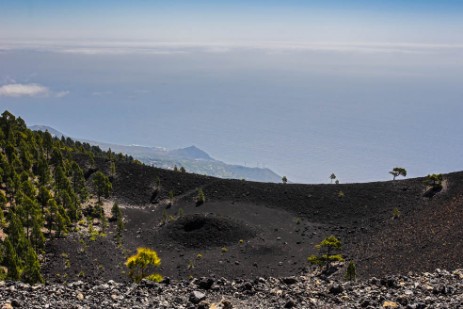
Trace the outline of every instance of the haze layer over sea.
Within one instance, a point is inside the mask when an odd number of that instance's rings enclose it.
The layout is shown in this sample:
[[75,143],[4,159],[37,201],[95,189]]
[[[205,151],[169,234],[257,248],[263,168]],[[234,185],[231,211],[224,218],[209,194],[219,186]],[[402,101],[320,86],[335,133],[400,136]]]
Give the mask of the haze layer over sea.
[[175,148],[194,145],[206,151],[213,157],[227,162],[250,166],[268,167],[293,182],[318,183],[329,182],[329,176],[333,171],[341,182],[364,182],[390,179],[389,170],[396,166],[406,167],[410,177],[463,170],[463,45],[447,45],[306,43],[274,43],[198,44],[158,43],[154,44],[122,43],[95,44],[90,42],[84,45],[64,44],[58,46],[51,44],[0,44],[0,107],[23,117],[28,123],[49,125],[70,136],[120,144],[134,144]]

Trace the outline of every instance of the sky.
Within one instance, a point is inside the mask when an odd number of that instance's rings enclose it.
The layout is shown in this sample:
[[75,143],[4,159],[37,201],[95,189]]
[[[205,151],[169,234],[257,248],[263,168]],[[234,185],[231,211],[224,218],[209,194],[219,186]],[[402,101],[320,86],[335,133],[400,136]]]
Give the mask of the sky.
[[463,23],[462,18],[463,2],[458,0],[412,0],[408,1],[398,0],[329,0],[307,1],[242,0],[234,1],[175,0],[165,1],[139,0],[130,1],[112,0],[76,0],[72,1],[62,0],[0,0],[0,20],[2,24],[0,34],[1,38],[30,40],[39,39],[68,40],[149,40],[201,42],[222,41],[304,41],[357,42],[372,41],[430,43],[461,43],[461,34],[456,31]]
[[448,172],[463,169],[463,142],[457,132],[461,132],[463,61],[463,1],[401,1],[397,0],[319,1],[147,1],[77,1],[12,1],[0,0],[0,110],[8,109],[32,124],[49,125],[71,136],[107,142],[176,148],[196,145],[216,158],[230,163],[270,168],[291,181],[313,183],[328,182],[330,173],[335,172],[342,182],[361,182],[389,179],[388,171],[397,164],[406,167],[411,177],[434,172]]

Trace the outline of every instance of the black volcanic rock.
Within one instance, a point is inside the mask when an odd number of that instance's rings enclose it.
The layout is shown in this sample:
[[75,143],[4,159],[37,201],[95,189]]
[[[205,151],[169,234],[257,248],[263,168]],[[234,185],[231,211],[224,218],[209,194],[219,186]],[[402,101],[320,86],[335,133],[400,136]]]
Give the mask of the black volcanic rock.
[[336,295],[341,293],[345,290],[344,289],[342,285],[335,283],[337,284],[333,284],[329,289],[329,292]]
[[[109,308],[220,308],[224,309],[239,308],[384,308],[460,308],[463,304],[463,270],[447,271],[442,270],[431,273],[411,274],[406,279],[402,276],[389,276],[383,280],[393,279],[401,284],[397,287],[378,286],[367,280],[350,283],[338,283],[334,285],[321,281],[313,273],[297,277],[297,282],[290,286],[281,284],[282,279],[270,278],[258,278],[254,282],[265,282],[265,286],[261,286],[257,293],[249,293],[248,289],[237,289],[236,287],[244,283],[241,279],[236,279],[231,281],[220,279],[220,290],[209,290],[206,294],[198,290],[190,283],[199,280],[187,281],[172,281],[170,285],[154,284],[160,288],[155,289],[144,281],[139,284],[123,284],[112,281],[104,282],[72,282],[64,284],[31,285],[17,282],[0,282],[0,307],[5,308]],[[331,289],[333,293],[325,293]]]
[[192,303],[197,304],[206,298],[206,295],[204,293],[197,291],[193,291],[190,295],[189,299]]

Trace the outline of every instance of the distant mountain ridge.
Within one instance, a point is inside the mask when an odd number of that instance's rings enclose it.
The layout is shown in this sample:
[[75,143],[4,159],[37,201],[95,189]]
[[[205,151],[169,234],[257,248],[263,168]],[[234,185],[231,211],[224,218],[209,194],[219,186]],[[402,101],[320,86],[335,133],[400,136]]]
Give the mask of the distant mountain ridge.
[[61,132],[51,127],[43,125],[31,125],[33,126],[28,126],[28,128],[34,131],[43,131],[43,132],[47,131],[53,136],[55,136],[60,138],[65,135]]
[[[136,145],[121,145],[82,139],[76,139],[82,142],[86,142],[92,145],[96,145],[103,149],[110,149],[115,152],[119,152],[130,155],[148,165],[172,170],[174,166],[183,167],[189,172],[223,178],[240,179],[263,182],[280,182],[282,177],[267,168],[247,167],[239,165],[231,165],[215,159],[204,151],[193,145],[185,148],[170,150],[159,147],[152,147]],[[43,125],[34,125],[28,127],[32,130],[39,131],[47,131],[54,136],[61,138],[66,135],[51,127]]]
[[207,153],[200,149],[195,146],[186,147],[186,148],[171,150],[169,153],[171,156],[179,158],[186,158],[200,160],[204,160],[215,161],[214,159],[210,157]]

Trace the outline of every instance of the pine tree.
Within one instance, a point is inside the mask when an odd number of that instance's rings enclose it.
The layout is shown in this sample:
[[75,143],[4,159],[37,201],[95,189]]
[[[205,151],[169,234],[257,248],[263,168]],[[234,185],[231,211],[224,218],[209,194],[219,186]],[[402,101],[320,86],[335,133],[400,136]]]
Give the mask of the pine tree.
[[36,221],[41,222],[42,216],[40,212],[40,209],[36,202],[29,197],[25,195],[22,199],[20,207],[18,211],[19,214],[20,212],[22,222],[24,227],[26,227],[26,237],[29,238],[30,236],[29,231],[33,224],[33,221]]
[[67,227],[70,223],[70,220],[65,211],[64,208],[53,199],[50,199],[49,204],[50,205],[47,211],[46,217],[47,221],[47,226],[51,234],[51,230],[55,230],[55,236],[59,238],[62,234],[66,234],[68,232]]
[[98,203],[96,209],[95,209],[97,213],[98,218],[99,218],[102,230],[103,234],[104,233],[108,225],[108,222],[106,217],[105,214],[103,207],[100,206],[102,205]]
[[44,249],[45,239],[45,238],[41,230],[41,225],[38,220],[35,219],[33,222],[32,229],[30,237],[30,240],[31,244],[36,251]]
[[71,221],[76,221],[78,217],[77,209],[75,203],[75,199],[78,199],[77,198],[71,190],[71,194],[73,194],[72,198],[68,191],[61,190],[57,195],[59,203],[61,204],[66,211],[67,216],[68,216]]
[[13,245],[13,246],[18,257],[22,257],[25,252],[27,239],[21,221],[15,213],[14,211],[8,211],[8,218],[9,224],[7,230],[8,237]]
[[[120,154],[115,156],[112,151],[104,152],[98,147],[85,143],[75,142],[69,138],[55,138],[48,132],[35,132],[28,129],[23,119],[5,111],[0,118],[0,183],[2,187],[0,191],[0,228],[4,229],[7,237],[0,252],[0,259],[8,265],[10,278],[18,280],[23,270],[23,280],[30,282],[41,282],[40,265],[36,254],[42,250],[46,239],[42,231],[45,223],[49,231],[49,236],[55,235],[59,237],[66,233],[71,221],[77,221],[81,216],[81,203],[85,201],[88,195],[84,173],[74,158],[79,155],[84,166],[96,168],[95,163],[95,158],[109,158],[111,175],[115,176],[115,167],[117,163],[124,160],[132,162],[133,158]],[[100,177],[100,183],[97,175],[95,185],[99,201],[102,196],[108,197],[111,190],[111,183],[106,176]],[[123,224],[122,215],[119,208],[117,212],[118,234],[122,234]],[[100,208],[97,214],[105,227],[105,218]]]
[[107,157],[108,161],[112,161],[113,155],[111,148],[109,148],[107,153]]
[[68,231],[67,227],[71,224],[70,218],[68,217],[66,212],[64,208],[61,204],[58,204],[57,211],[56,213],[55,211],[55,224],[56,236],[60,238],[62,234],[67,235]]
[[122,212],[117,202],[114,202],[114,203],[111,209],[111,213],[112,215],[111,219],[112,221],[116,221],[122,216]]
[[85,184],[85,180],[84,175],[82,170],[76,162],[71,163],[71,172],[72,186],[75,193],[79,195],[81,201],[83,202],[87,197],[87,190]]
[[30,180],[27,179],[22,181],[21,186],[20,188],[23,193],[29,197],[29,198],[34,199],[37,193],[37,191],[35,187]]
[[116,221],[117,223],[116,238],[120,239],[121,238],[123,229],[124,229],[123,216],[122,212],[117,202],[115,202],[111,210],[112,215],[111,220],[112,221]]
[[345,275],[345,279],[349,281],[355,281],[356,279],[357,274],[356,273],[356,266],[354,262],[352,261],[350,261],[347,268]]
[[6,184],[8,192],[13,194],[14,195],[19,190],[21,182],[19,176],[15,170],[13,169],[12,168],[11,176],[7,178]]
[[49,182],[50,178],[50,174],[49,167],[46,160],[40,160],[37,164],[37,175],[39,179],[41,185],[44,185]]
[[11,143],[7,143],[5,149],[5,153],[7,157],[9,162],[11,163],[12,162],[16,152],[16,150],[13,143],[9,142]]
[[110,161],[110,173],[111,177],[115,177],[116,173],[116,166],[114,161]]
[[44,134],[44,137],[43,142],[46,153],[46,160],[49,160],[49,157],[52,150],[53,144],[53,139],[51,135],[47,130]]
[[37,255],[33,248],[30,246],[28,246],[26,258],[25,256],[25,263],[21,278],[24,282],[32,284],[39,283],[44,283],[44,280],[41,274],[40,269],[40,263],[38,259]]
[[341,254],[335,254],[335,251],[339,251],[341,248],[341,241],[332,234],[314,247],[319,251],[318,257],[317,255],[312,255],[308,257],[308,260],[311,264],[321,266],[319,267],[324,267],[328,268],[329,265],[334,262],[340,262],[344,261],[344,260]]
[[3,243],[5,254],[5,255],[3,259],[3,264],[7,267],[8,271],[8,275],[7,277],[12,280],[19,280],[21,273],[19,265],[18,257],[15,250],[13,245],[10,239],[10,237],[7,237]]
[[97,196],[98,200],[98,202],[101,202],[101,197],[103,196],[106,198],[108,198],[112,190],[112,186],[110,180],[109,182],[109,178],[100,171],[99,171],[95,173],[95,175],[93,181],[95,192]]
[[396,178],[396,177],[401,176],[405,177],[407,176],[407,172],[405,168],[399,167],[394,167],[389,173],[393,176],[393,180],[397,179]]
[[332,181],[336,179],[336,176],[333,172],[330,176],[331,183],[334,182]]
[[24,170],[30,170],[32,167],[32,157],[31,152],[29,147],[24,140],[21,140],[19,147],[20,159]]
[[48,202],[51,198],[52,197],[50,192],[46,187],[42,185],[39,190],[39,193],[37,198],[39,203],[41,207],[42,214],[44,214],[44,208],[48,206]]
[[60,190],[70,191],[71,189],[70,183],[65,173],[65,171],[62,165],[58,165],[55,169],[55,184],[57,189]]
[[61,213],[57,212],[56,214],[55,212],[55,218],[54,223],[55,221],[55,227],[56,237],[60,238],[62,234],[67,234],[66,220],[65,218]]

